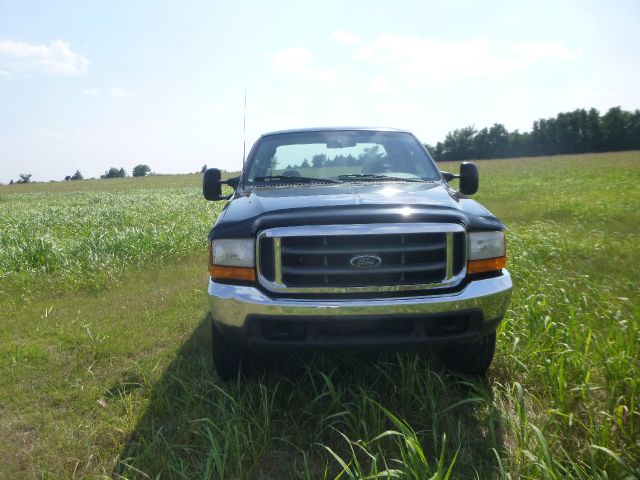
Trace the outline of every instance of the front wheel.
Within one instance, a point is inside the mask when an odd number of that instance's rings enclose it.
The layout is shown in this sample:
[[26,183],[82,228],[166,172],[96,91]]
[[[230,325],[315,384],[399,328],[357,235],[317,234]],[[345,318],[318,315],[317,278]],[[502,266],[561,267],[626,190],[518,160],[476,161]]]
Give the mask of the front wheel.
[[234,380],[240,375],[245,376],[249,374],[251,366],[251,354],[247,347],[230,341],[224,337],[216,326],[213,320],[211,322],[212,352],[214,367],[221,380],[225,381]]
[[478,342],[452,345],[442,349],[438,354],[447,367],[469,375],[484,375],[490,367],[495,352],[496,340],[496,333],[495,332],[482,338]]

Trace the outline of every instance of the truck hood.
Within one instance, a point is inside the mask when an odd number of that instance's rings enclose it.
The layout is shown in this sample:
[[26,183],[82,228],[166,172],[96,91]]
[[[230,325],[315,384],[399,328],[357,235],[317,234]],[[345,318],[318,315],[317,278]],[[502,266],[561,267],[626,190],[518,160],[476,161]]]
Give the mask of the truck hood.
[[224,238],[254,236],[260,229],[283,226],[323,224],[427,222],[459,223],[469,230],[501,230],[505,227],[487,210],[475,201],[453,190],[443,182],[414,183],[404,182],[387,183],[346,183],[335,185],[320,185],[257,187],[238,192],[227,205],[211,233],[210,238]]

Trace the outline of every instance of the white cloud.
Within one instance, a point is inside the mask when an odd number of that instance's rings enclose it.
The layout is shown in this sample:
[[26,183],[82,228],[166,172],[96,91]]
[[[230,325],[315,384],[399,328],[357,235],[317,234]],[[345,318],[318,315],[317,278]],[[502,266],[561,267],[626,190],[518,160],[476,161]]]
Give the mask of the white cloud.
[[574,59],[578,54],[557,43],[543,42],[518,44],[503,52],[497,52],[484,37],[462,42],[448,42],[433,38],[401,37],[393,35],[382,35],[369,45],[360,50],[359,57],[370,62],[389,65],[405,75],[411,83],[438,86],[448,85],[457,78],[482,77],[493,79],[510,72],[552,58],[556,58],[565,61]]
[[325,83],[334,83],[336,79],[336,73],[330,70],[315,69],[308,72],[308,75],[312,78],[320,82]]
[[395,92],[395,90],[383,76],[379,76],[374,79],[374,81],[370,84],[369,89],[371,93],[380,94],[391,94]]
[[260,117],[256,119],[256,123],[262,125],[265,131],[271,131],[283,129],[300,127],[307,125],[304,116],[291,112],[293,113],[276,113]]
[[114,98],[119,98],[124,97],[130,95],[128,91],[121,87],[110,87],[109,90],[109,94]]
[[397,114],[411,114],[416,112],[419,110],[418,106],[414,103],[388,102],[377,104],[376,109],[379,113],[386,114],[396,115]]
[[170,128],[175,126],[176,122],[172,119],[166,119],[157,121],[151,123],[151,127],[156,128]]
[[285,73],[304,73],[308,68],[312,59],[312,54],[308,49],[300,48],[286,48],[275,53],[272,57],[272,67],[276,72]]
[[551,42],[538,42],[536,43],[524,43],[518,44],[513,47],[513,52],[519,57],[512,59],[512,66],[516,67],[529,65],[537,62],[543,60],[548,57],[555,57],[562,60],[573,60],[581,53],[578,51],[571,51],[559,43]]
[[99,89],[95,88],[85,88],[81,90],[83,94],[89,96],[94,96],[99,94]]
[[40,136],[49,139],[58,139],[62,138],[62,132],[58,130],[54,129],[50,129],[48,128],[49,129],[44,129],[40,131],[39,132]]
[[331,32],[330,38],[342,43],[349,44],[355,44],[359,42],[359,37],[351,32],[342,30],[338,31]]
[[272,66],[273,70],[279,73],[299,75],[307,77],[323,83],[334,83],[336,75],[332,70],[318,68],[313,65],[313,54],[308,49],[295,47],[283,49],[270,56]]
[[90,62],[83,56],[72,51],[69,43],[59,40],[52,41],[48,44],[33,44],[21,41],[5,40],[0,40],[0,75],[8,77],[21,76],[27,76],[40,74],[58,76],[71,76],[85,73]]

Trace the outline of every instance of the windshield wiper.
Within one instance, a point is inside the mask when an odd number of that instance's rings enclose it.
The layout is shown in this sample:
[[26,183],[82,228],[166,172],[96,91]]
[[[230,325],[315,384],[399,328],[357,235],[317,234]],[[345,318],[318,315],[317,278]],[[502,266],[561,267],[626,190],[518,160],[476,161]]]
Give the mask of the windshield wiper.
[[268,176],[261,176],[255,177],[251,180],[258,182],[271,182],[294,183],[317,183],[330,184],[341,183],[340,181],[329,178],[317,177],[319,178],[311,177],[296,176],[282,175],[270,175]]
[[426,182],[431,180],[426,180],[419,178],[408,178],[377,174],[345,174],[337,176],[341,180],[361,180],[368,181],[385,180],[396,181],[419,182]]

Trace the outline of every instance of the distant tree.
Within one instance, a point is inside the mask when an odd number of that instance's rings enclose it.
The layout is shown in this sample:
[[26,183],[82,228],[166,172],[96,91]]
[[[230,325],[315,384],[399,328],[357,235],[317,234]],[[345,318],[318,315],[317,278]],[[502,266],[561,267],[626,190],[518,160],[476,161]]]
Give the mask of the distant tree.
[[122,168],[118,169],[115,167],[111,167],[110,169],[106,171],[102,176],[101,174],[101,178],[122,178],[126,176],[126,171]]
[[585,130],[585,137],[586,151],[591,152],[598,152],[603,151],[603,146],[602,127],[600,119],[600,114],[597,109],[591,108],[587,114]]
[[71,176],[70,175],[66,175],[68,176],[65,176],[64,180],[66,181],[70,181],[71,180]]
[[473,138],[473,147],[474,151],[472,155],[475,158],[481,159],[490,158],[492,153],[491,146],[491,134],[489,133],[489,129],[485,127],[477,132]]
[[635,150],[640,149],[640,110],[636,109],[630,117],[628,126],[630,134],[631,142],[631,148]]
[[439,160],[437,161],[443,160],[444,145],[443,142],[437,142],[435,148],[434,155],[434,159]]
[[507,154],[509,143],[509,133],[507,129],[501,124],[495,123],[489,130],[489,141],[490,149],[494,151],[494,156],[502,158],[508,155]]
[[[347,162],[347,157],[346,157],[342,154],[337,154],[332,160],[326,159],[324,162],[324,166],[327,167],[341,167],[346,166]],[[313,162],[313,157],[312,160]]]
[[435,157],[436,147],[425,143],[423,145],[425,148],[434,159],[436,159]]
[[583,153],[590,152],[615,151],[640,149],[640,110],[626,111],[618,106],[608,110],[603,116],[594,107],[588,110],[578,109],[571,112],[558,113],[555,117],[535,120],[530,132],[508,131],[502,124],[495,124],[490,128],[484,128],[478,131],[471,127],[450,131],[443,142],[437,142],[435,146],[425,145],[436,161],[513,157]]
[[589,124],[587,111],[583,109],[578,109],[570,113],[570,130],[574,138],[572,142],[577,153],[583,153],[589,151],[589,144],[588,146],[589,139],[588,130]]
[[444,143],[442,155],[442,160],[461,160],[473,157],[474,149],[473,139],[477,132],[474,126],[469,126],[461,129],[457,129],[447,134]]
[[317,154],[312,156],[312,166],[315,168],[320,168],[324,166],[328,157],[324,154]]
[[306,157],[300,166],[300,167],[305,168],[309,168],[311,166],[307,158]]
[[630,128],[633,116],[630,112],[624,111],[619,107],[612,107],[605,115],[601,117],[601,121],[605,150],[610,151],[626,150],[632,147],[633,141],[630,137]]
[[135,166],[132,171],[132,176],[135,177],[141,177],[146,176],[149,172],[150,174],[151,170],[149,166],[144,164],[140,164],[136,166]]
[[367,174],[378,174],[385,171],[383,159],[385,158],[385,153],[380,151],[378,144],[371,147],[364,148],[363,152],[358,156],[358,162],[363,165],[361,172]]
[[517,130],[509,133],[509,144],[507,152],[507,156],[511,157],[528,156],[533,155],[533,147],[531,137],[531,133],[527,132],[521,133]]
[[14,184],[14,180],[12,179],[10,179],[9,185],[13,185]]
[[474,150],[471,155],[475,158],[481,159],[494,158],[502,158],[507,155],[509,140],[509,133],[502,124],[495,124],[490,128],[484,128],[477,132],[473,139],[473,144]]
[[32,174],[22,174],[22,173],[19,175],[20,179],[15,183],[22,184],[30,183],[31,181]]
[[201,169],[200,172],[201,173],[205,173],[205,172],[207,169],[207,164],[204,164]]
[[75,170],[77,171],[70,177],[70,180],[81,180],[84,178],[80,171],[79,170]]
[[359,163],[380,161],[386,155],[380,151],[379,145],[374,145],[364,149],[362,153],[358,157]]

